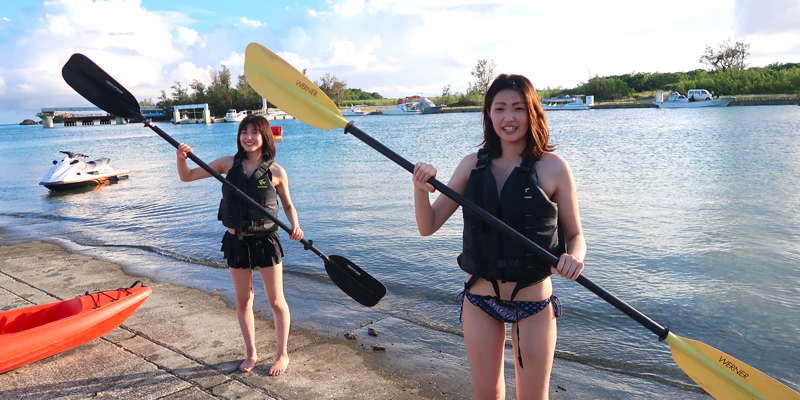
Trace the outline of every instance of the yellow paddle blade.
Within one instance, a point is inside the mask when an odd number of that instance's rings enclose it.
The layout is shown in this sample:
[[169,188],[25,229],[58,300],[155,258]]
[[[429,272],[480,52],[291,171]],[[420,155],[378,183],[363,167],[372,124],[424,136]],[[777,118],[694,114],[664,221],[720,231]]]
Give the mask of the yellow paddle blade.
[[244,72],[248,83],[258,94],[295,118],[320,129],[327,130],[337,128],[345,128],[348,122],[341,114],[336,106],[327,95],[305,76],[273,52],[258,43],[251,43],[246,47]]
[[800,400],[800,394],[775,379],[736,359],[706,344],[669,333],[666,339],[670,346],[674,360],[683,371],[706,391],[716,399],[721,400],[748,400],[752,399],[773,400]]

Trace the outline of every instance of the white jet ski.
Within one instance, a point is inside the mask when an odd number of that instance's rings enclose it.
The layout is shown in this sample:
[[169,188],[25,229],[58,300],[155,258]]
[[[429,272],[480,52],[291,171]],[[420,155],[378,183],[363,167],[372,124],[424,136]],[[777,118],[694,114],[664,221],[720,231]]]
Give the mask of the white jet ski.
[[67,155],[60,161],[53,161],[53,166],[44,176],[39,184],[53,191],[64,190],[89,186],[104,186],[111,182],[115,182],[122,179],[127,179],[131,171],[124,169],[118,169],[111,166],[109,158],[102,158],[92,161],[86,162],[87,155],[65,151],[60,152]]

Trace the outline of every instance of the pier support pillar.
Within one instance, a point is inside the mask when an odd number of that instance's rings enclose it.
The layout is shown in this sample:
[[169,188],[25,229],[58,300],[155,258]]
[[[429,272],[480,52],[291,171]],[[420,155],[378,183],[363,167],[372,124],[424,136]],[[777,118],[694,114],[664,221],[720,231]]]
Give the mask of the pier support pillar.
[[211,124],[212,122],[210,111],[207,104],[206,105],[206,106],[203,113],[203,120],[205,124]]
[[44,128],[53,128],[53,123],[54,113],[44,112],[46,113],[40,113],[38,116],[42,119],[43,123],[42,124]]
[[116,116],[115,118],[115,122],[117,125],[126,124],[128,123],[128,120],[125,118],[121,118],[123,117]]
[[173,113],[173,123],[176,124],[180,123],[181,119],[180,111],[177,109],[175,109]]

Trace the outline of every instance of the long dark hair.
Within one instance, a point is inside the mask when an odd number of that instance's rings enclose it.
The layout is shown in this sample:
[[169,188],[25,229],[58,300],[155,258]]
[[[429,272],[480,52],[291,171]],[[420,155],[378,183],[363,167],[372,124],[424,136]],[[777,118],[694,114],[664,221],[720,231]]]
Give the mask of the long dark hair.
[[262,138],[262,157],[264,161],[274,159],[276,152],[276,146],[271,127],[267,119],[262,116],[247,115],[241,122],[238,129],[237,138],[237,146],[238,150],[236,156],[246,160],[247,154],[241,144],[240,137],[249,125],[253,125],[254,129],[259,132]]
[[521,155],[523,159],[533,155],[539,160],[544,152],[552,152],[557,147],[549,143],[549,130],[544,110],[541,105],[536,90],[528,79],[521,75],[500,74],[492,83],[486,93],[483,110],[483,140],[480,145],[484,147],[495,158],[502,156],[502,149],[499,136],[495,130],[490,115],[491,108],[495,97],[501,90],[510,89],[519,93],[525,102],[529,115],[529,128],[527,133],[526,146]]

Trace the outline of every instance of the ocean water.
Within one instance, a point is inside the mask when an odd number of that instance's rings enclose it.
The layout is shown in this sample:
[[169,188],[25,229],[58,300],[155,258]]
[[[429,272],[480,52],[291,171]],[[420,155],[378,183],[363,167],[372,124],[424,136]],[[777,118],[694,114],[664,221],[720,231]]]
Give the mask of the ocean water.
[[[623,109],[548,113],[549,122],[558,153],[570,162],[577,183],[582,221],[588,245],[585,276],[679,335],[711,345],[800,391],[800,220],[800,106],[705,108],[701,109]],[[0,225],[30,230],[40,236],[95,247],[125,263],[145,267],[162,280],[186,280],[164,265],[189,265],[191,285],[213,292],[228,278],[219,249],[223,229],[215,217],[222,191],[214,178],[182,184],[175,170],[175,150],[149,129],[133,124],[77,127],[0,126],[0,150],[6,156],[0,170]],[[388,286],[388,294],[372,311],[401,318],[427,328],[459,335],[458,305],[453,301],[465,278],[455,261],[461,246],[460,210],[432,237],[419,237],[414,219],[410,174],[342,130],[321,131],[296,120],[283,120],[284,139],[278,143],[277,161],[289,172],[291,193],[307,236],[324,253],[345,256]],[[555,289],[566,309],[559,323],[558,357],[660,380],[688,383],[664,342],[578,284],[554,277]],[[439,179],[446,182],[458,162],[480,142],[480,113],[354,117],[357,126],[411,162],[428,161],[439,167]],[[94,190],[52,193],[37,183],[63,150],[88,154],[91,158],[110,157],[114,166],[132,170],[131,179]],[[328,280],[321,259],[284,235],[287,295],[321,297],[355,310],[363,309]],[[207,162],[235,152],[236,124],[162,126],[168,134],[193,146],[196,155]]]

